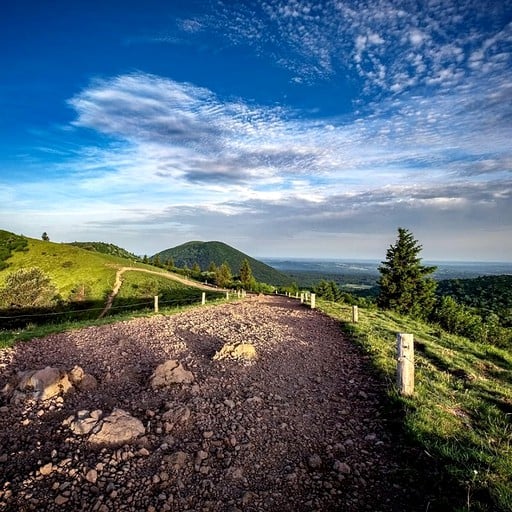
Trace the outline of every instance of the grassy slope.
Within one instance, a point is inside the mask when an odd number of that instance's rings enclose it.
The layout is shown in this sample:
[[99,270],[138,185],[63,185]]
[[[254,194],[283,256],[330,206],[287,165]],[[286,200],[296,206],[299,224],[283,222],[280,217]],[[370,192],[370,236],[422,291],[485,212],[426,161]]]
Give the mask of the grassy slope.
[[[130,271],[123,274],[123,283],[114,302],[114,309],[117,304],[129,301],[137,302],[141,300],[148,300],[152,303],[155,295],[159,295],[159,302],[160,306],[171,306],[175,304],[193,303],[201,301],[202,291],[195,287],[186,285],[168,278],[155,275],[151,275],[141,272]],[[213,290],[205,292],[207,300],[217,299],[225,296],[224,292],[217,292]]]
[[0,272],[0,287],[4,281],[7,274],[20,268],[33,267],[38,267],[48,274],[64,299],[68,299],[70,293],[73,288],[84,285],[88,291],[87,298],[92,300],[103,299],[107,293],[111,290],[115,280],[116,269],[122,266],[129,266],[129,262],[125,259],[93,252],[66,244],[60,244],[32,239],[28,239],[28,252],[15,252],[8,261],[9,267]]
[[[144,268],[167,274],[164,270],[123,258],[87,250],[67,244],[60,244],[33,239],[28,239],[28,251],[14,252],[8,260],[9,267],[0,271],[0,286],[2,286],[6,276],[17,269],[36,266],[40,268],[49,275],[64,300],[68,300],[73,289],[84,287],[87,294],[85,299],[94,300],[104,300],[111,291],[114,284],[117,269],[124,267]],[[156,276],[150,274],[142,273],[137,277],[132,276],[136,272],[129,272],[124,275],[124,279],[137,279],[143,289],[155,288],[153,284],[145,286],[143,282],[154,283]],[[170,279],[164,279],[161,287],[174,287],[181,288],[185,285],[178,284],[172,285]],[[126,297],[131,289],[125,286],[122,295]]]
[[[397,401],[404,412],[405,429],[411,437],[436,459],[442,462],[464,490],[464,503],[459,504],[460,510],[511,511],[512,504],[512,354],[491,346],[471,342],[464,338],[449,335],[432,326],[383,311],[360,310],[360,323],[350,324],[351,309],[346,306],[320,301],[319,308],[328,314],[342,321],[343,329],[352,335],[371,355],[374,363],[388,382],[390,395]],[[415,338],[415,352],[416,390],[413,398],[404,398],[397,396],[394,386],[396,367],[395,338],[397,332],[411,332]]]
[[67,245],[79,247],[87,250],[120,257],[123,258],[136,261],[140,260],[140,258],[132,253],[120,247],[113,244],[101,242],[72,242]]

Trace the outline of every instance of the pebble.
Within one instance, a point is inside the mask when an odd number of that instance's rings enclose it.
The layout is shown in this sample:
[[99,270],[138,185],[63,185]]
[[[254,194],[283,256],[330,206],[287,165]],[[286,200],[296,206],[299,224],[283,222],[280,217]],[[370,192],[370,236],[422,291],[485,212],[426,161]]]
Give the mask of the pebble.
[[97,482],[98,474],[96,470],[97,469],[91,469],[89,470],[88,470],[85,476],[85,479],[89,482],[93,484],[94,484]]
[[41,475],[45,476],[50,475],[53,471],[53,464],[50,462],[39,468],[39,471]]
[[55,504],[60,505],[62,505],[68,502],[70,498],[62,495],[58,495],[55,499]]

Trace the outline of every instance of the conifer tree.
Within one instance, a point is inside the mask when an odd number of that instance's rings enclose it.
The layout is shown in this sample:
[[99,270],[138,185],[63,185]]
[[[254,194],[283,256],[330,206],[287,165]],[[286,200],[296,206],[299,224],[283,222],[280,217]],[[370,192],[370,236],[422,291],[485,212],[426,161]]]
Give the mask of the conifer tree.
[[215,279],[216,285],[222,288],[228,287],[232,280],[232,273],[228,263],[224,262],[220,267],[218,267],[215,273]]
[[378,283],[380,290],[377,302],[379,307],[392,310],[415,317],[424,318],[431,312],[435,302],[435,296],[436,282],[428,276],[435,271],[437,267],[422,265],[419,255],[422,248],[411,232],[403,228],[398,228],[398,237],[396,243],[390,246],[386,254],[386,259],[379,268],[380,276]]
[[240,280],[244,289],[249,290],[254,286],[255,282],[249,262],[247,259],[244,259],[241,265],[240,272]]

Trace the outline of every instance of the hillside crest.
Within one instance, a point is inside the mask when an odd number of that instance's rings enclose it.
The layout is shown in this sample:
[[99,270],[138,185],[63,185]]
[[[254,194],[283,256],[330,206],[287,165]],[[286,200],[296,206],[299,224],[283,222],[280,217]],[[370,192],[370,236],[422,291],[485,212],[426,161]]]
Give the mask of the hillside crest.
[[152,256],[151,259],[158,258],[163,263],[172,259],[177,267],[191,267],[197,263],[201,268],[201,270],[207,270],[209,266],[212,262],[219,266],[227,262],[234,274],[238,273],[244,259],[247,259],[251,267],[254,277],[259,281],[274,285],[283,285],[290,284],[291,278],[268,265],[222,242],[216,241],[190,241],[175,247],[164,250]]

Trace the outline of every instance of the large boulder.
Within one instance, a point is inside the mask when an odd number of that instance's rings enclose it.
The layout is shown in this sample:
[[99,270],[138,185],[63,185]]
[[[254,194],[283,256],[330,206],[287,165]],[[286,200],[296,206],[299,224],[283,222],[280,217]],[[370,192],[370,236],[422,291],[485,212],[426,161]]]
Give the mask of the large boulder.
[[185,369],[179,361],[175,360],[168,360],[157,367],[151,377],[151,386],[153,389],[170,386],[174,384],[178,384],[182,383],[187,384],[194,382],[194,377],[193,373]]
[[3,394],[12,401],[16,403],[25,399],[46,400],[66,393],[73,387],[66,372],[49,366],[42,369],[36,370],[30,370],[18,372],[12,382],[3,389]]
[[94,446],[118,446],[128,444],[145,433],[145,428],[142,422],[125,411],[121,409],[115,408],[111,414],[105,417],[98,423],[99,428],[94,428],[92,433],[89,437],[89,442]]
[[64,395],[72,389],[77,388],[81,390],[90,390],[95,388],[97,384],[96,379],[91,375],[85,373],[81,367],[75,366],[70,372],[57,368],[48,366],[42,369],[22,371],[17,373],[10,383],[5,386],[2,391],[3,395],[9,400],[16,403],[26,399],[31,399],[41,401],[47,400],[60,395]]

